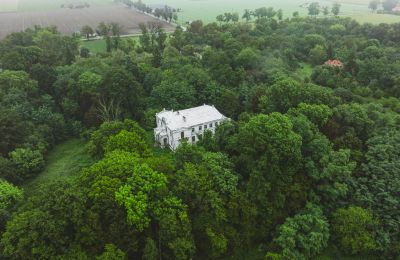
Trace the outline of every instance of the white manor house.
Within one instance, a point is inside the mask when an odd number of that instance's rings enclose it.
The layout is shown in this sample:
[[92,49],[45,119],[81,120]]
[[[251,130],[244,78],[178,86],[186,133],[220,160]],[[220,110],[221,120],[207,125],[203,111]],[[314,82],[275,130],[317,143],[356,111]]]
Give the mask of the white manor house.
[[202,135],[204,131],[208,130],[214,133],[217,126],[229,118],[222,115],[214,106],[206,105],[177,111],[169,110],[164,110],[156,114],[156,120],[157,126],[154,130],[155,140],[158,145],[162,147],[167,147],[174,151],[178,147],[182,140],[187,140],[188,143],[196,143]]

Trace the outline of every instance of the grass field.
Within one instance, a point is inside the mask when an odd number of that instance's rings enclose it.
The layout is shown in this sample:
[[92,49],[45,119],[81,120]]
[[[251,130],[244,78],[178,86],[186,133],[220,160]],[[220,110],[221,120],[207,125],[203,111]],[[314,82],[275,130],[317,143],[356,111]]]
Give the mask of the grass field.
[[18,0],[1,0],[0,3],[0,12],[14,12],[18,10]]
[[[63,4],[67,5],[71,3],[73,4],[78,2],[79,4],[79,1],[73,0],[19,0],[18,11],[41,11],[46,10],[44,11],[55,9],[59,9]],[[90,6],[94,7],[111,5],[113,4],[112,0],[85,0],[81,2],[87,2]],[[4,0],[6,1],[18,1],[18,0]]]
[[[87,40],[81,42],[81,47],[84,47],[89,49],[91,53],[96,54],[96,53],[105,52],[106,50],[106,43],[104,39],[97,39],[95,40],[91,40],[87,41]],[[133,36],[131,37],[123,37],[123,39],[128,39],[126,38],[133,39],[136,41],[140,40],[139,39],[139,36]]]
[[23,187],[28,195],[32,192],[38,187],[42,184],[53,180],[57,180],[64,179],[77,175],[82,168],[88,166],[93,162],[90,156],[86,153],[85,142],[80,139],[72,139],[60,144],[55,147],[48,155],[46,159],[46,167],[38,176],[27,183]]
[[[215,21],[216,16],[225,12],[237,12],[241,15],[244,9],[255,9],[261,7],[270,6],[276,9],[282,9],[285,17],[290,17],[294,11],[298,11],[302,15],[307,15],[307,9],[299,6],[307,2],[313,2],[306,0],[246,0],[235,1],[229,0],[146,0],[145,3],[155,5],[169,5],[175,8],[181,8],[182,12],[178,15],[181,23],[188,21],[201,19],[205,22],[210,22]],[[349,16],[361,22],[380,23],[389,23],[400,22],[400,16],[388,15],[382,15],[372,14],[368,7],[370,0],[337,0],[342,3],[341,10],[341,16]],[[320,6],[327,6],[330,8],[336,0],[319,0]]]

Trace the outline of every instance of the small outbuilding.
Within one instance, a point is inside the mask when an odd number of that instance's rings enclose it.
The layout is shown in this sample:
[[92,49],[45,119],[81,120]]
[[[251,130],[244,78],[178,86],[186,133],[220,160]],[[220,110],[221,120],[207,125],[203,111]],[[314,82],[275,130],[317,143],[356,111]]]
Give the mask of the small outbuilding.
[[156,144],[163,148],[167,147],[174,151],[178,147],[183,140],[185,140],[189,143],[196,143],[202,136],[204,132],[208,130],[214,133],[219,124],[228,119],[213,106],[207,105],[176,111],[170,110],[164,110],[156,114],[156,120],[157,126],[154,130],[155,140]]

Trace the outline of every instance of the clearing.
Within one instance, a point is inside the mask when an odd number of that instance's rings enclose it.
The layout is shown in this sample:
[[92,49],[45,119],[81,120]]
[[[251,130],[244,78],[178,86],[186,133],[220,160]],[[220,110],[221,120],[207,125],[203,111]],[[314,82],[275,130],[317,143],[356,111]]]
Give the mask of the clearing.
[[56,146],[48,155],[46,159],[46,167],[38,176],[24,184],[23,187],[28,195],[32,193],[36,188],[40,187],[41,184],[49,182],[53,180],[67,179],[78,174],[82,168],[86,167],[94,163],[90,156],[86,151],[85,145],[86,143],[81,139],[71,139]]
[[[106,43],[105,39],[92,39],[88,40],[83,40],[81,43],[81,47],[84,47],[90,50],[91,53],[94,54],[104,52],[106,52]],[[121,38],[129,38],[134,40],[138,43],[139,37],[138,35],[135,36],[121,36]]]

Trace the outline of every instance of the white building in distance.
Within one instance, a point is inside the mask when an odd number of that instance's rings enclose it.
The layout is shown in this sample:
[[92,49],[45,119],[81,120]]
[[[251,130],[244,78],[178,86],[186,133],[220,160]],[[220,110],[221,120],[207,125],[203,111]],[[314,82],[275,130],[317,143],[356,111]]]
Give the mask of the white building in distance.
[[196,143],[202,135],[204,131],[209,130],[214,134],[216,127],[228,118],[223,115],[213,106],[204,105],[202,106],[177,111],[169,110],[164,110],[156,114],[156,120],[157,126],[154,130],[155,140],[160,147],[167,147],[174,151],[184,139],[189,143]]

